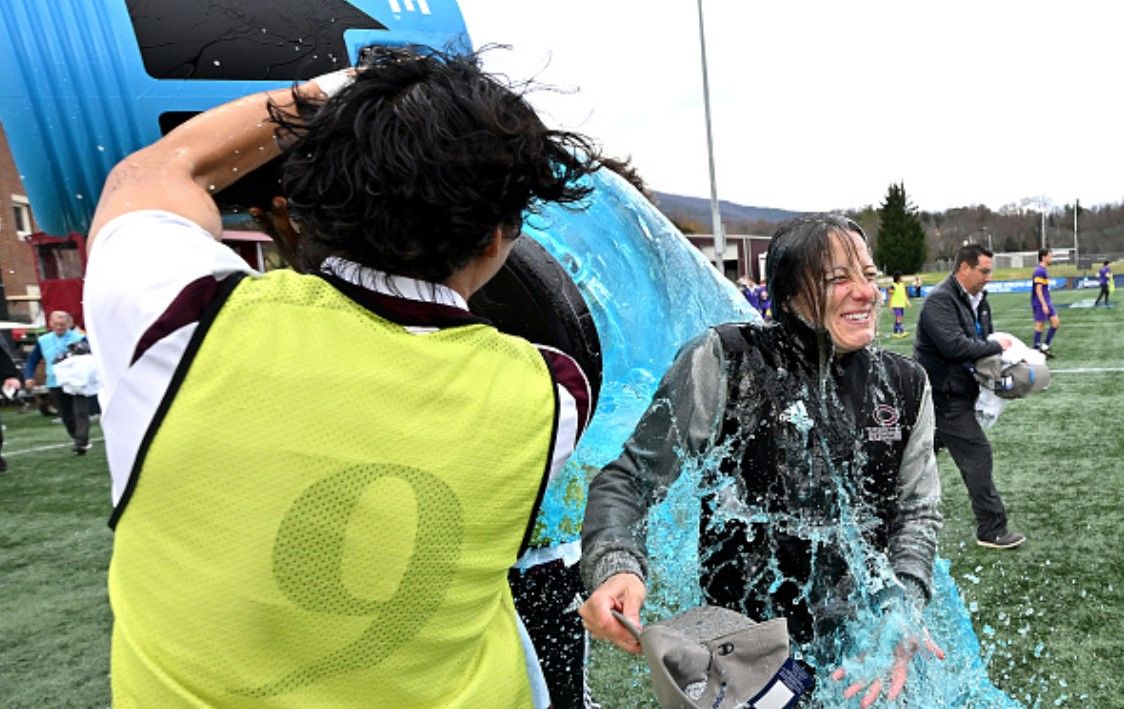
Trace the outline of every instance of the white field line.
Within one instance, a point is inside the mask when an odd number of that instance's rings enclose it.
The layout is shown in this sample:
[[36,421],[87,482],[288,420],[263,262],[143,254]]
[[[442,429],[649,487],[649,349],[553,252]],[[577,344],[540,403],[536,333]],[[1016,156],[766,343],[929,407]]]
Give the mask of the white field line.
[[1076,374],[1095,373],[1115,373],[1124,372],[1124,367],[1115,367],[1111,368],[1084,368],[1062,369],[1050,369],[1050,374],[1068,374],[1072,373]]
[[[73,448],[73,442],[69,442],[36,447],[28,449],[18,450],[7,450],[3,452],[4,457],[9,457],[63,448]],[[98,438],[92,437],[88,440],[92,443],[97,442],[101,442],[104,438]]]

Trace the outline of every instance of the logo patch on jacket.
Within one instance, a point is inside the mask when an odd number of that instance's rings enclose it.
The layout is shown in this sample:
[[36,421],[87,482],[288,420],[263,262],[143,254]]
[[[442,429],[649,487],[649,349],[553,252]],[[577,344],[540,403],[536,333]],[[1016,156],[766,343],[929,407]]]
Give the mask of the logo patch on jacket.
[[868,426],[866,430],[869,441],[882,442],[901,441],[902,433],[899,423],[900,415],[897,409],[887,404],[880,404],[874,408],[872,417],[877,426]]

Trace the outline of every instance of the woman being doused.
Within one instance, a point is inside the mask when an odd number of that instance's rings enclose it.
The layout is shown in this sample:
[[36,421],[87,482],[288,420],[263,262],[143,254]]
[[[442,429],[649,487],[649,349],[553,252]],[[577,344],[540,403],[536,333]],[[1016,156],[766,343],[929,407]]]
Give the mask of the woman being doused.
[[[819,214],[785,223],[774,235],[766,258],[773,301],[774,324],[731,323],[712,328],[682,348],[618,459],[605,467],[591,484],[583,531],[583,575],[591,594],[580,613],[594,635],[635,653],[640,645],[612,615],[614,609],[638,623],[649,571],[645,544],[648,508],[660,502],[683,471],[708,460],[703,474],[698,579],[705,602],[733,609],[759,621],[784,616],[803,660],[822,678],[830,671],[849,697],[864,690],[864,707],[884,691],[892,699],[903,689],[910,659],[919,648],[943,657],[927,636],[919,617],[930,596],[937,536],[941,523],[939,482],[933,451],[933,413],[926,373],[910,359],[872,347],[880,300],[875,268],[862,229],[850,219]],[[889,687],[879,679],[890,670]]]

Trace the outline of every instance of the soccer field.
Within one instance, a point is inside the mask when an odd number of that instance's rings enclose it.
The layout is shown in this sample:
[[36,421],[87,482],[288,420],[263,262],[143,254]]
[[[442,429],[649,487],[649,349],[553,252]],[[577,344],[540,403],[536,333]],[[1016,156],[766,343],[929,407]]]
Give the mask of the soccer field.
[[[996,453],[996,481],[1010,512],[1011,525],[1030,538],[1023,548],[1008,552],[987,551],[974,545],[974,526],[965,489],[947,454],[939,456],[946,521],[939,554],[952,562],[952,572],[971,614],[995,684],[1026,705],[1124,706],[1124,677],[1116,673],[1123,662],[1124,554],[1119,525],[1124,499],[1124,307],[1109,310],[1071,307],[1095,297],[1094,291],[1055,292],[1063,327],[1055,340],[1050,389],[1009,405],[990,434]],[[105,523],[109,513],[108,479],[99,429],[93,426],[94,450],[86,457],[73,457],[64,428],[37,413],[17,414],[13,406],[0,409],[6,427],[4,453],[11,468],[0,480],[0,707],[108,707],[108,657],[111,620],[104,584],[113,536]],[[590,679],[605,708],[655,706],[645,685],[631,671],[630,659],[597,643]],[[1032,326],[1027,293],[991,296],[996,327],[1031,342]],[[913,339],[890,339],[890,313],[882,313],[881,345],[908,354]],[[917,300],[905,314],[911,330],[920,308]]]
[[[1052,347],[1051,384],[1046,391],[1009,404],[989,434],[995,453],[995,481],[1008,508],[1011,527],[1025,533],[1029,540],[1021,549],[1005,552],[981,549],[974,544],[975,525],[965,487],[947,452],[938,456],[944,494],[945,523],[939,554],[952,562],[952,573],[970,610],[984,651],[991,654],[988,672],[993,682],[1014,698],[1030,706],[1075,703],[1099,707],[1124,706],[1124,678],[1115,670],[1124,660],[1124,545],[1120,545],[1120,520],[1124,505],[1124,313],[1119,307],[1091,309],[1096,290],[1053,292],[1062,323]],[[996,328],[1032,344],[1033,326],[1028,293],[989,296]],[[914,338],[896,340],[880,337],[886,348],[910,354]],[[918,300],[905,312],[911,331],[921,307]],[[884,311],[882,333],[891,332],[892,315]]]

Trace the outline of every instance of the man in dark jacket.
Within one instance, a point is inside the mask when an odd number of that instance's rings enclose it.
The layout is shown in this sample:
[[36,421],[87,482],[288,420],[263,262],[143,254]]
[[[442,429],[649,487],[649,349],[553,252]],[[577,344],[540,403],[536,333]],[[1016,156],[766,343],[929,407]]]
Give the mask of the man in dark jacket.
[[1011,340],[989,341],[987,336],[994,332],[984,286],[991,280],[993,252],[977,244],[969,244],[958,250],[953,273],[929,293],[920,313],[914,357],[926,370],[931,384],[936,423],[935,443],[937,448],[946,447],[959,469],[967,487],[977,522],[977,544],[988,548],[1009,549],[1025,543],[1025,535],[1008,530],[1006,510],[992,478],[993,458],[990,443],[975,417],[974,404],[979,392],[979,386],[973,374],[974,362],[986,356],[997,354],[1010,347]]

